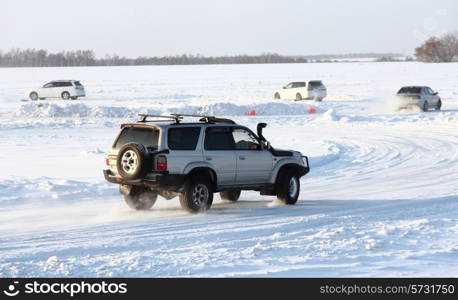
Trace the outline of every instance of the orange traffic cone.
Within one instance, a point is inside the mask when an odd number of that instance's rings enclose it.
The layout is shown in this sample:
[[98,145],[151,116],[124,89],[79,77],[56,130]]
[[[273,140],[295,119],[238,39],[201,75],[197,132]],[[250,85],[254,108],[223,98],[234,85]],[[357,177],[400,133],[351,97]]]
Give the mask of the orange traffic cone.
[[317,112],[316,108],[312,107],[311,106],[308,110],[308,113],[311,114],[315,114]]

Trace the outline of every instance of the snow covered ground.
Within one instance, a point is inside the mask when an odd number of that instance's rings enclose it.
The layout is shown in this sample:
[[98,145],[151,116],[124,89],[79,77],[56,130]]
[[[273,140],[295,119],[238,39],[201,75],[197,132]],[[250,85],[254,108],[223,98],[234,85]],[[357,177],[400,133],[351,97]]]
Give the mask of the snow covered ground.
[[[458,80],[458,64],[382,63],[362,63],[184,66],[0,69],[0,268],[0,276],[323,276],[458,276]],[[292,207],[280,205],[271,198],[252,192],[244,192],[239,203],[224,203],[217,196],[211,210],[204,214],[191,215],[182,211],[177,200],[160,200],[150,212],[131,211],[123,202],[115,186],[104,181],[101,171],[104,166],[104,154],[122,122],[136,119],[136,113],[146,111],[157,113],[180,112],[213,114],[230,117],[254,129],[258,122],[268,122],[265,134],[275,147],[297,149],[310,157],[312,171],[301,180],[302,188],[298,204]],[[396,112],[393,95],[401,85],[428,85],[438,90],[443,100],[443,110],[439,112]],[[23,92],[50,80],[67,78],[80,80],[85,84],[88,97],[82,100],[65,102],[58,100],[22,102]],[[272,100],[272,91],[292,80],[322,79],[327,86],[329,95],[322,103]],[[310,105],[318,109],[316,114],[307,114]],[[244,116],[251,109],[256,109],[257,116]]]

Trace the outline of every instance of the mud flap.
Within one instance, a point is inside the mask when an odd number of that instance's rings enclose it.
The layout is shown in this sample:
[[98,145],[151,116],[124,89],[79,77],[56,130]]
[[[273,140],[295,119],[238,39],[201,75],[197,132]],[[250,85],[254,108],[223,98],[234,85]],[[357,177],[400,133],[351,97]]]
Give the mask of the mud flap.
[[119,188],[119,192],[124,195],[127,196],[129,196],[132,190],[132,185],[120,185]]

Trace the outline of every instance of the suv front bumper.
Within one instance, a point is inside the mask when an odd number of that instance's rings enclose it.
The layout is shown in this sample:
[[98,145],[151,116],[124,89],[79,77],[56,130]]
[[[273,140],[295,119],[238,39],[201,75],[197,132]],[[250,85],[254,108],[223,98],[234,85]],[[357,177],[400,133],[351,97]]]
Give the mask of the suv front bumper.
[[106,168],[103,172],[105,179],[109,182],[117,184],[128,185],[132,185],[145,186],[154,189],[163,189],[173,191],[178,191],[183,186],[185,179],[185,175],[173,174],[169,174],[168,171],[160,171],[149,173],[147,178],[134,180],[127,180],[117,176],[111,171]]

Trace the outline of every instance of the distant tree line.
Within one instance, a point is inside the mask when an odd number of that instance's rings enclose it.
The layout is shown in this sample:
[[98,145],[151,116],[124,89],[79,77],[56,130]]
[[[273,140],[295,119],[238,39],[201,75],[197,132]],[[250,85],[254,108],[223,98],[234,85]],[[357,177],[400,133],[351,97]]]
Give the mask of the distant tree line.
[[366,58],[372,58],[377,59],[381,57],[399,57],[403,56],[402,54],[398,53],[347,53],[345,54],[325,54],[309,55],[295,56],[297,57],[304,58],[310,61],[325,62],[338,62],[339,60],[337,59],[346,59],[346,60]]
[[269,53],[258,55],[244,55],[207,57],[199,55],[183,55],[156,57],[143,57],[131,58],[121,57],[117,55],[108,55],[103,58],[96,58],[95,53],[91,50],[64,51],[56,53],[50,53],[46,50],[40,49],[13,49],[4,53],[0,51],[0,67],[55,67],[78,66],[121,66],[144,65],[186,65],[209,64],[254,64],[277,63],[306,63],[308,59],[297,57],[287,56],[283,56],[273,53]]
[[458,32],[454,32],[452,33],[447,33],[440,37],[433,36],[428,39],[420,46],[415,49],[415,54],[417,61],[428,62],[447,62],[458,61]]

